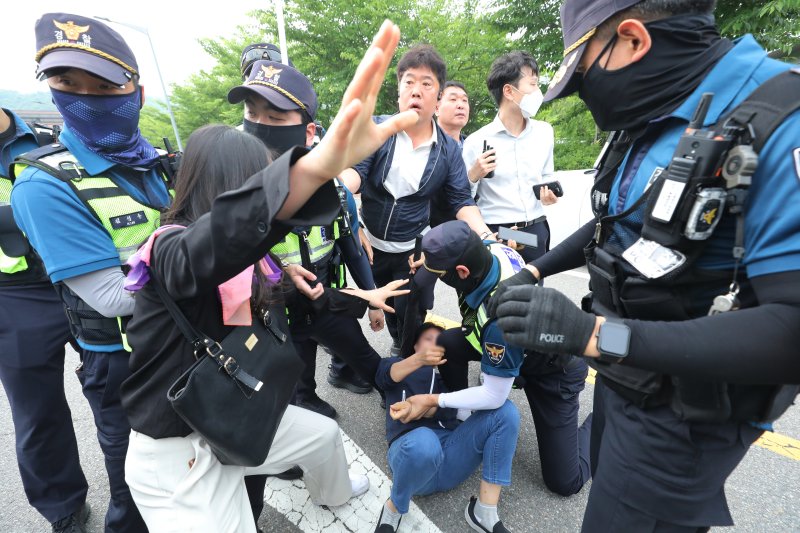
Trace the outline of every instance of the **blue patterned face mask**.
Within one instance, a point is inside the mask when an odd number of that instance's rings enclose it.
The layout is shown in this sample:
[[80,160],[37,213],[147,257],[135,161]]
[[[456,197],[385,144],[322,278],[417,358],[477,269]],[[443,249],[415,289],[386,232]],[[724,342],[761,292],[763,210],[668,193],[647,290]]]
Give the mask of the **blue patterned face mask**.
[[63,118],[66,126],[89,150],[115,163],[126,166],[150,168],[156,164],[159,156],[155,149],[148,141],[141,137],[138,125],[141,102],[141,94],[139,90],[123,95],[91,95],[70,93],[51,88],[53,101]]

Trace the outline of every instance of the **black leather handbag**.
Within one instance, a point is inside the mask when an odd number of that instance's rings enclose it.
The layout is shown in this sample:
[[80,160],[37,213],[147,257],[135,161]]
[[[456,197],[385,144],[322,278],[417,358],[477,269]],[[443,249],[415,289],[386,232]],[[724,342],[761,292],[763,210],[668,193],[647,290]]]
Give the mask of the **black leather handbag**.
[[197,360],[169,389],[167,395],[172,407],[189,426],[206,440],[220,462],[227,465],[254,466],[262,464],[266,459],[277,429],[305,365],[297,354],[286,333],[288,326],[283,305],[275,305],[254,318],[252,326],[238,326],[219,343],[194,328],[161,283],[150,269],[150,278],[170,314],[183,334],[194,347]]

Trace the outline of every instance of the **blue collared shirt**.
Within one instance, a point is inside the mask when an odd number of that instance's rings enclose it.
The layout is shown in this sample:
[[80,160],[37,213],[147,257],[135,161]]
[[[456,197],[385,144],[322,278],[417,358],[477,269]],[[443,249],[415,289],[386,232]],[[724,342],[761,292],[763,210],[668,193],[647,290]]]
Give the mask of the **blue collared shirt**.
[[[735,46],[724,56],[680,107],[650,126],[664,128],[653,142],[643,142],[644,149],[627,155],[614,182],[609,199],[609,213],[615,214],[631,207],[644,192],[654,177],[668,165],[679,140],[704,92],[715,93],[705,121],[706,126],[712,125],[747,97],[761,84],[792,66],[770,58],[751,35],[737,39]],[[800,269],[800,202],[800,112],[795,112],[775,131],[761,151],[758,169],[754,175],[745,210],[745,265],[748,275],[752,277]],[[726,217],[711,240],[705,253],[698,263],[701,267],[720,270],[733,268],[733,217]],[[633,174],[626,194],[620,194],[621,176]]]
[[[482,349],[481,370],[486,374],[501,377],[517,377],[524,360],[524,351],[521,347],[507,343],[503,337],[502,332],[497,325],[496,319],[490,319],[483,327],[480,340]],[[492,257],[492,267],[479,286],[469,294],[465,296],[465,302],[473,309],[477,309],[481,304],[495,288],[500,280],[500,265],[497,257]]]
[[[121,266],[119,255],[109,233],[70,188],[68,184],[35,167],[27,167],[16,180],[12,192],[11,202],[16,222],[25,233],[40,256],[53,283],[103,269]],[[94,176],[102,175],[114,178],[119,186],[138,201],[157,207],[169,206],[170,197],[163,179],[155,168],[143,173],[141,184],[136,184],[118,173],[116,164],[88,150],[66,127],[61,134],[59,140],[73,154],[89,175]],[[112,351],[123,349],[121,345],[100,347],[87,345],[83,347],[100,351]]]
[[19,155],[32,150],[38,148],[36,137],[27,124],[11,111],[4,109],[5,112],[14,123],[16,132],[13,138],[0,146],[0,177],[5,178],[9,177],[9,168],[14,159]]

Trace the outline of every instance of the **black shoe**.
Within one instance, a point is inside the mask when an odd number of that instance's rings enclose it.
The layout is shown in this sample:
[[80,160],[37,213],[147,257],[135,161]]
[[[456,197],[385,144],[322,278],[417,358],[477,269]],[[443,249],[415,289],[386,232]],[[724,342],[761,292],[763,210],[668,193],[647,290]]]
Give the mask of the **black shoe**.
[[400,344],[397,340],[393,340],[393,343],[390,349],[389,356],[392,357],[400,357],[401,353],[401,348]]
[[316,394],[310,396],[298,399],[296,405],[299,407],[312,411],[332,419],[337,418],[337,413],[334,407],[327,402],[318,397]]
[[300,479],[303,477],[303,470],[299,466],[295,466],[281,473],[271,476],[279,479],[289,481]]
[[338,373],[331,367],[330,367],[327,379],[328,383],[337,388],[343,388],[357,394],[366,394],[372,391],[372,384],[361,378],[358,374],[351,370],[345,374]]
[[465,510],[465,518],[469,526],[476,531],[486,533],[511,533],[502,523],[502,521],[498,521],[494,526],[492,530],[487,529],[481,525],[474,513],[474,510],[477,500],[474,496],[470,498],[470,502]]
[[84,503],[79,510],[66,517],[58,520],[52,524],[52,531],[55,533],[87,533],[86,523],[90,514],[90,507],[88,503]]
[[399,526],[402,521],[402,514],[399,523],[397,529],[393,527],[389,524],[381,524],[382,517],[384,509],[382,508],[380,516],[379,515],[378,525],[376,526],[375,533],[396,533]]

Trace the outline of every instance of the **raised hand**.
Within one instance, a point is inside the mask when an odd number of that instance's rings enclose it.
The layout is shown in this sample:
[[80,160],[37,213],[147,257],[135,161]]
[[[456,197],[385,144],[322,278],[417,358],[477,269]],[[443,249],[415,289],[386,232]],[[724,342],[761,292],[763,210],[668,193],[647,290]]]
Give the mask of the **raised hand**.
[[372,117],[380,90],[400,38],[400,30],[397,26],[386,20],[374,38],[345,93],[339,111],[320,144],[304,158],[304,166],[308,166],[308,170],[319,176],[332,178],[376,151],[391,135],[416,123],[420,119],[415,111],[407,111],[396,115],[381,124],[374,124]]

